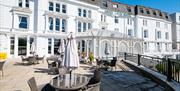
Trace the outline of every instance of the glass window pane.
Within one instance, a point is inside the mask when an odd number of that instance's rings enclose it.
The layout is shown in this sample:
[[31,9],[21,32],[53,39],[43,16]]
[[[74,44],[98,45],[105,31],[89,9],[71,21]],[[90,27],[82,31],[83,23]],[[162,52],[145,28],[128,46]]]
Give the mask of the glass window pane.
[[29,6],[29,0],[26,0],[26,4],[25,4],[28,9]]
[[66,13],[66,5],[62,5],[62,13]]
[[18,5],[20,7],[22,7],[22,0],[19,0]]
[[27,29],[28,25],[27,27],[27,17],[25,17],[19,16],[19,28],[23,28]]
[[78,32],[81,32],[81,22],[78,21]]
[[60,4],[56,4],[56,12],[60,12]]
[[52,39],[50,37],[48,40],[48,53],[51,54],[51,45]]
[[54,7],[53,3],[54,2],[49,2],[49,11],[53,11],[53,5]]
[[62,32],[65,32],[66,30],[66,20],[64,19],[62,19]]
[[81,16],[81,9],[78,9],[78,16]]
[[83,10],[83,17],[86,17],[86,10]]
[[86,30],[86,23],[84,21],[83,26],[83,32],[87,31]]
[[56,31],[59,31],[60,27],[60,19],[56,18]]
[[51,17],[49,17],[49,30],[53,30],[53,18]]

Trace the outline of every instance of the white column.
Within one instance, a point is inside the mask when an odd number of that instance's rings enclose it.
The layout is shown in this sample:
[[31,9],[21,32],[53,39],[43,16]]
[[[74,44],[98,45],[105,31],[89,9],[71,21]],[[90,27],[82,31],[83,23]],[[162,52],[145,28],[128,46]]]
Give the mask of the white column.
[[45,33],[48,29],[49,31],[49,20],[47,15],[45,15],[45,31],[44,31]]
[[51,48],[51,54],[54,55],[54,38],[52,38],[52,42],[51,46],[52,50]]
[[57,18],[53,17],[53,32],[54,34],[56,30],[55,29],[56,19]]
[[[94,37],[93,42],[93,49],[92,47],[93,51],[94,57],[97,57],[96,50],[97,52],[96,47],[96,39]],[[100,46],[100,45],[99,44],[99,46]]]
[[87,53],[86,52],[88,58],[89,56],[89,41],[87,39],[85,43],[86,43],[86,51]]
[[26,52],[27,50],[26,56],[29,56],[30,54],[30,36],[27,36],[27,47]]
[[15,39],[14,50],[14,56],[17,57],[18,55],[18,37],[19,36],[15,35]]

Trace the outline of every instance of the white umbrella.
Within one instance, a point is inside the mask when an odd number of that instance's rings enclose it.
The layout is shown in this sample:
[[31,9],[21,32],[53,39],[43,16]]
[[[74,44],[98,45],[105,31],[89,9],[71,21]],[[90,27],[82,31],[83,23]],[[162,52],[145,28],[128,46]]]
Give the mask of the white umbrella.
[[32,42],[30,50],[30,51],[33,55],[35,52],[35,42]]
[[79,67],[79,60],[77,46],[75,38],[73,34],[71,32],[70,35],[68,37],[67,45],[65,47],[65,56],[64,54],[62,65],[68,68],[69,70],[72,69]]
[[62,38],[61,40],[60,44],[61,43],[59,47],[58,51],[61,55],[62,52],[63,54],[65,50],[64,41]]

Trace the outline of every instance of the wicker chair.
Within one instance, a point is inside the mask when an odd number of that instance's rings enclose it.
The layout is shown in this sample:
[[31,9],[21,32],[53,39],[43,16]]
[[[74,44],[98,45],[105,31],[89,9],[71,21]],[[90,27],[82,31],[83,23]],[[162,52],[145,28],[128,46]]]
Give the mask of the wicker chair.
[[94,75],[90,80],[87,86],[87,89],[84,91],[100,91],[101,77],[101,73],[99,69],[97,69],[94,71]]
[[31,90],[32,91],[55,91],[55,88],[51,87],[50,84],[46,84],[42,89],[39,89],[37,85],[34,77],[33,77],[28,80],[28,84]]
[[0,71],[2,71],[2,77],[3,75],[3,66],[5,62],[5,61],[1,62],[0,63]]
[[33,77],[28,80],[28,84],[31,90],[32,91],[40,91],[38,88],[34,77]]
[[51,74],[58,74],[59,73],[58,70],[58,64],[55,62],[49,62],[48,58],[47,61],[46,59],[48,66],[50,75]]

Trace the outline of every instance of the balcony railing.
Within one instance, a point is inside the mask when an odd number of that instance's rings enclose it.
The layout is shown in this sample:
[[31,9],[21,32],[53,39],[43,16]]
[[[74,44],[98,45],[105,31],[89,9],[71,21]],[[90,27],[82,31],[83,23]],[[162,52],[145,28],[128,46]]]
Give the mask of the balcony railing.
[[178,82],[179,84],[180,82],[180,60],[173,59],[167,58],[161,58],[149,56],[137,54],[127,53],[120,53],[123,54],[125,60],[127,60],[131,61],[138,64],[136,65],[138,66],[142,65],[144,66],[163,75],[166,76],[168,81],[169,81],[173,80]]

